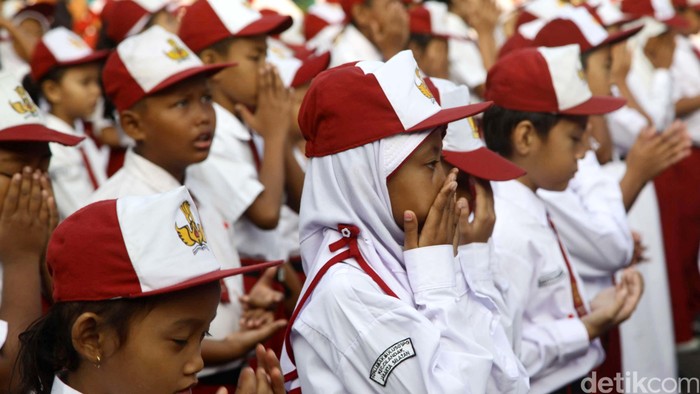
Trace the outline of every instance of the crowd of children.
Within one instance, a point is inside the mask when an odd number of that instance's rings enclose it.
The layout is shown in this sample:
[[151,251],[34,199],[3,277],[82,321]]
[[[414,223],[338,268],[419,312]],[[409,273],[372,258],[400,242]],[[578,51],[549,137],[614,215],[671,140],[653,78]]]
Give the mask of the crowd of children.
[[[529,393],[636,392],[629,374],[648,379],[700,378],[696,363],[678,364],[677,359],[700,354],[700,170],[700,41],[700,2],[693,0],[424,0],[318,0],[314,3],[288,0],[12,0],[3,2],[0,27],[0,393],[421,393]],[[686,382],[648,392],[700,392],[700,382]]]

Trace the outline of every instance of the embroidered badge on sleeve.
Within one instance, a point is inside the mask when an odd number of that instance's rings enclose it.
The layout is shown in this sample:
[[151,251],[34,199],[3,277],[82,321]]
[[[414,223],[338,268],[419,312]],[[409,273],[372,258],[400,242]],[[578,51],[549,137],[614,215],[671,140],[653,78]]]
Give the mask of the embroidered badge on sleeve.
[[415,356],[416,354],[410,338],[406,338],[394,344],[385,350],[376,360],[371,368],[370,379],[379,384],[385,387],[388,378],[394,369],[402,362]]

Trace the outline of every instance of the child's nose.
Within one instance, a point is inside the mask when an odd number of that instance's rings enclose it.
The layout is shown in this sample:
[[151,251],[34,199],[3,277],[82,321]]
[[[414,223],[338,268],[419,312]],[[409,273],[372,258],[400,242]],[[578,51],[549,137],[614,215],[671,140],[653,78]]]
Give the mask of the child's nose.
[[199,372],[203,369],[204,365],[203,359],[201,355],[201,348],[198,348],[196,352],[194,352],[185,366],[184,371],[185,375],[194,375]]

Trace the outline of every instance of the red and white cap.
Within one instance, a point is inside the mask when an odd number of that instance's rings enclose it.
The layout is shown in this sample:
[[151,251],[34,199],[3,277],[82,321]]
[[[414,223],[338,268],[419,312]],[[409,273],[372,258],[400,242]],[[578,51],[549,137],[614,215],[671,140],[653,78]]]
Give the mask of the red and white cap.
[[696,10],[700,10],[700,0],[673,0],[673,5],[678,8],[690,8]]
[[331,26],[340,26],[344,25],[345,19],[345,14],[341,6],[335,3],[315,3],[308,8],[307,13],[304,18],[304,34],[306,41],[310,40],[325,29]]
[[309,51],[305,51],[308,53],[296,53],[294,50],[278,40],[268,39],[267,61],[276,67],[285,86],[295,88],[308,83],[317,75],[328,68],[330,61],[330,51],[317,55]]
[[589,0],[585,3],[581,5],[587,8],[602,25],[607,27],[629,22],[635,18],[624,14],[620,9],[618,5],[614,4],[611,0]]
[[498,60],[489,72],[487,77],[485,97],[501,107],[512,110],[531,112],[542,112],[572,115],[595,115],[609,113],[625,105],[625,99],[605,96],[593,96],[585,78],[580,59],[580,50],[577,44],[553,48],[528,48],[513,52]]
[[[480,137],[478,129],[473,118],[469,117],[450,122],[443,140],[443,155],[446,161],[460,170],[480,178],[495,181],[504,181],[518,178],[525,175],[525,171],[508,160],[487,148]],[[446,80],[434,78],[429,78],[436,90],[436,96],[443,108],[452,108],[469,104],[471,96],[468,88],[464,85],[458,85]]]
[[290,27],[293,22],[291,17],[277,14],[262,14],[250,6],[246,0],[198,0],[186,9],[187,10],[181,21],[179,35],[186,44],[195,52],[199,52],[216,43],[229,37],[246,37],[260,35],[273,35],[281,33]]
[[299,116],[300,128],[307,142],[305,154],[309,157],[319,157],[347,150],[394,135],[402,133],[428,130],[483,111],[490,106],[490,102],[443,109],[438,103],[428,86],[410,51],[405,50],[385,62],[375,61],[364,61],[346,64],[323,72],[314,79],[301,105]]
[[128,37],[139,33],[144,29],[153,15],[174,5],[171,0],[113,0],[106,3],[101,14],[101,19],[105,25],[107,37],[117,43],[119,43]]
[[557,47],[572,44],[578,44],[582,54],[606,45],[611,45],[626,39],[640,31],[642,26],[624,30],[611,34],[598,22],[587,8],[583,7],[566,8],[554,19],[547,22],[540,27],[531,25],[538,25],[538,21],[521,26],[521,31],[534,27],[539,29],[533,40],[533,46]]
[[681,16],[676,13],[670,0],[621,0],[621,11],[632,16],[639,18],[646,16],[651,17],[671,27],[686,27],[688,22]]
[[174,34],[168,32],[159,26],[153,26],[142,33],[128,38],[121,43],[117,47],[109,57],[103,69],[103,82],[106,94],[119,111],[128,109],[145,96],[155,93],[182,81],[201,74],[210,75],[234,64],[203,65],[202,61]]
[[168,293],[218,281],[222,278],[277,265],[282,262],[265,263],[234,269],[222,269],[207,241],[206,233],[194,202],[186,188],[182,186],[166,193],[143,196],[131,196],[97,202],[84,207],[64,220],[53,233],[49,242],[46,259],[49,271],[53,279],[53,297],[56,302],[77,301],[93,301],[140,297]]
[[526,23],[536,20],[548,20],[556,17],[558,13],[565,9],[575,7],[568,2],[557,0],[534,0],[528,2],[521,7],[516,22],[515,27],[517,28]]
[[0,120],[0,142],[20,141],[41,142],[54,142],[70,146],[78,144],[83,138],[59,132],[46,127],[40,111],[22,85],[15,78],[12,74],[1,72],[0,77]]
[[56,67],[67,66],[72,66],[101,61],[109,55],[109,51],[95,51],[76,34],[69,30],[63,27],[57,27],[44,34],[39,42],[36,46],[30,62],[31,70],[30,74],[33,80],[38,81],[52,69]]
[[412,34],[421,34],[446,39],[450,37],[450,33],[448,29],[448,11],[446,3],[432,1],[428,1],[424,3],[413,7],[409,11],[409,29]]

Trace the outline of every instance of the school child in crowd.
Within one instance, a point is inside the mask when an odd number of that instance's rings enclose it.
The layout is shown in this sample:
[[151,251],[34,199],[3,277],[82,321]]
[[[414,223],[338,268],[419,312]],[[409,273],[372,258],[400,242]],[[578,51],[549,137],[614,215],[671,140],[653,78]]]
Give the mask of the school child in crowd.
[[[134,149],[127,152],[123,168],[92,196],[95,201],[127,195],[142,195],[164,192],[187,183],[186,171],[188,166],[206,160],[214,135],[216,121],[206,77],[233,65],[226,63],[206,66],[178,38],[157,25],[142,33],[124,40],[107,61],[103,73],[105,91],[118,110],[123,130],[137,142]],[[240,324],[241,306],[237,299],[243,294],[241,277],[224,279],[220,306],[211,328],[212,336],[203,342],[202,353],[206,369],[202,373],[201,383],[234,387],[245,355],[260,341],[284,325],[284,321],[273,321],[269,315],[260,315],[256,321]],[[240,260],[233,246],[233,235],[230,228],[211,202],[208,189],[192,188],[192,193],[208,230],[205,236],[210,247],[226,267],[233,268],[240,266]],[[206,376],[211,376],[221,380],[207,381]]]
[[3,72],[0,76],[0,140],[0,236],[0,382],[3,382],[0,391],[15,392],[19,380],[11,378],[19,348],[19,334],[41,315],[42,273],[43,255],[50,233],[58,222],[58,214],[47,173],[50,157],[49,142],[73,146],[80,142],[80,138],[46,128],[39,110],[21,85],[11,74]]
[[103,49],[113,49],[122,41],[151,27],[157,25],[172,33],[177,33],[179,26],[178,18],[173,14],[174,4],[172,0],[113,0],[107,2],[101,12],[100,16],[102,25],[96,48]]
[[306,41],[305,46],[310,49],[321,53],[329,51],[332,47],[335,39],[343,30],[346,22],[346,16],[341,5],[338,3],[325,2],[312,4],[306,11],[303,26],[304,37]]
[[584,376],[603,361],[604,353],[597,338],[629,317],[638,302],[643,287],[641,276],[634,270],[625,271],[619,285],[606,289],[588,303],[576,267],[571,264],[566,245],[562,242],[542,200],[536,194],[538,189],[564,191],[577,170],[577,161],[583,158],[587,145],[584,139],[588,116],[610,112],[624,105],[624,100],[593,95],[582,75],[578,45],[554,48],[531,48],[515,51],[499,60],[488,75],[486,97],[496,104],[484,113],[484,133],[487,146],[526,170],[528,174],[515,181],[494,184],[497,222],[493,233],[498,258],[508,262],[507,278],[518,297],[523,315],[520,358],[530,374],[532,391],[550,392],[562,389]]
[[346,25],[342,32],[336,37],[331,53],[331,68],[351,61],[366,60],[382,61],[390,58],[399,52],[405,49],[409,38],[409,17],[405,6],[400,0],[341,0],[341,5],[346,15]]
[[[308,161],[300,214],[301,255],[307,277],[301,298],[288,327],[283,365],[289,392],[359,391],[364,392],[486,392],[489,386],[494,355],[479,342],[477,332],[498,322],[483,308],[468,308],[470,301],[455,277],[460,275],[453,251],[454,229],[458,213],[460,229],[469,225],[466,199],[455,200],[457,170],[446,173],[441,157],[442,135],[446,124],[482,111],[488,104],[441,109],[408,50],[385,62],[361,61],[326,71],[315,78],[303,102],[298,121],[307,142]],[[473,240],[488,240],[490,229],[485,225]],[[472,331],[457,327],[476,326]],[[458,244],[470,242],[460,238]]]
[[[21,378],[21,393],[90,393],[101,392],[158,393],[189,392],[197,383],[197,374],[204,365],[201,354],[202,343],[216,314],[221,294],[220,280],[252,270],[259,270],[271,265],[229,269],[220,264],[209,245],[202,219],[198,213],[195,202],[183,186],[165,193],[146,196],[132,196],[90,204],[64,220],[55,230],[48,245],[47,262],[53,281],[53,304],[47,313],[22,334],[19,367]],[[258,348],[258,354],[265,359],[258,373],[257,384],[280,386],[281,376],[273,355]],[[252,371],[247,371],[244,380],[250,380]]]
[[[24,2],[17,2],[14,8],[11,4],[3,3],[3,13],[0,17],[0,69],[4,72],[11,73],[17,79],[21,81],[30,70],[29,64],[34,48],[41,37],[48,30],[53,19],[54,5],[46,3],[22,4]],[[7,8],[13,8],[8,14]]]
[[[214,76],[211,81],[217,121],[217,132],[212,143],[212,153],[207,160],[188,169],[188,176],[192,186],[200,185],[208,190],[216,207],[235,231],[235,245],[244,265],[263,261],[287,259],[278,228],[285,186],[285,158],[291,155],[288,133],[292,104],[290,91],[284,86],[277,70],[266,62],[268,36],[285,31],[292,23],[290,17],[273,14],[261,14],[240,0],[198,0],[188,8],[182,20],[179,36],[202,57],[204,64],[238,63],[237,67],[228,69]],[[258,282],[255,277],[245,281],[247,293],[245,306],[274,310],[283,298],[283,293],[269,286],[272,279],[295,275],[290,266],[285,264],[277,277],[266,272]]]
[[450,37],[447,28],[447,21],[448,13],[446,4],[431,1],[412,7],[409,11],[409,21],[410,35],[408,47],[412,52],[421,70],[427,75],[433,78],[449,79],[450,73],[448,42]]
[[[76,136],[85,137],[90,133],[84,122],[94,113],[101,91],[99,75],[100,64],[109,53],[102,51],[93,51],[79,36],[60,26],[48,32],[44,35],[34,51],[31,63],[31,82],[39,89],[40,102],[45,101],[48,106],[47,127]],[[106,172],[108,152],[98,146],[92,138],[85,138],[76,149],[58,144],[51,144],[52,161],[49,169],[60,215],[63,219],[88,202],[90,195],[107,180]]]

